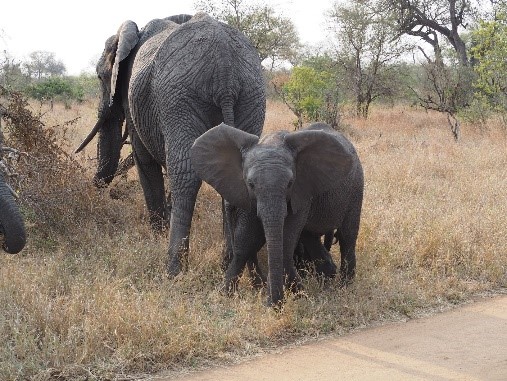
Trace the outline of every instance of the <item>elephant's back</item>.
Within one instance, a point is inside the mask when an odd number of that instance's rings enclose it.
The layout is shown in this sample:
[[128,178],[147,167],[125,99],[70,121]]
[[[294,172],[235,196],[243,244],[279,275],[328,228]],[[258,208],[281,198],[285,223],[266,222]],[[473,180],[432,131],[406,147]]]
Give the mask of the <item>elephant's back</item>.
[[167,37],[158,51],[155,58],[156,72],[155,76],[164,80],[163,86],[177,86],[181,83],[191,87],[192,91],[204,95],[216,96],[219,89],[226,88],[233,92],[239,92],[244,85],[263,87],[262,71],[258,54],[247,38],[237,30],[204,14],[198,14],[189,21],[183,24]]

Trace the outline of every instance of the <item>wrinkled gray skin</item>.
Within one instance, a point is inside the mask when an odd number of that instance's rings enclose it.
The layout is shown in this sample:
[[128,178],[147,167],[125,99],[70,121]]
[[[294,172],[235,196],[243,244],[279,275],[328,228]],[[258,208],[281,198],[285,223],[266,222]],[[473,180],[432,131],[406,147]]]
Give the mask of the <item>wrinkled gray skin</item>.
[[268,304],[278,306],[283,301],[284,285],[294,292],[301,288],[300,279],[295,268],[293,255],[300,236],[303,230],[317,238],[336,229],[341,253],[340,277],[345,282],[351,281],[355,274],[356,257],[355,249],[360,220],[364,184],[362,167],[353,145],[341,134],[334,131],[327,124],[317,123],[305,129],[291,133],[285,131],[269,134],[261,139],[223,124],[210,130],[196,140],[191,151],[192,164],[201,178],[210,184],[231,204],[246,211],[250,211],[236,229],[236,235],[233,241],[233,259],[226,272],[226,288],[233,288],[247,261],[255,256],[265,235],[268,254]]
[[15,254],[22,250],[26,242],[26,236],[24,223],[18,207],[12,194],[10,189],[6,184],[2,175],[0,173],[0,242],[4,251],[8,253]]
[[[239,245],[247,245],[251,250],[251,256],[248,260],[247,264],[253,285],[257,287],[265,286],[266,278],[258,264],[258,259],[256,254],[263,246],[266,242],[264,233],[262,229],[262,223],[255,214],[250,211],[234,207],[226,201],[227,219],[231,228],[231,236],[229,239],[233,246],[235,242]],[[323,243],[320,235],[304,230],[303,229],[294,253],[294,260],[296,269],[299,274],[303,276],[309,272],[315,271],[316,275],[324,278],[334,278],[336,275],[337,267],[328,249]],[[222,264],[222,268],[227,275],[227,271],[241,272],[241,269],[233,269],[237,265],[230,266],[233,259],[232,249],[228,256],[224,256]],[[238,276],[232,279],[227,279],[225,286],[226,291],[230,296],[237,288]],[[249,231],[253,226],[255,230]],[[249,219],[255,219],[254,223]],[[333,231],[328,234],[332,235]]]
[[[99,167],[94,179],[97,184],[103,184],[111,181],[117,168],[122,144],[126,137],[121,128],[124,118],[132,141],[134,157],[153,227],[161,226],[170,214],[168,273],[176,276],[182,269],[182,260],[188,252],[188,240],[195,201],[201,182],[191,167],[189,151],[195,139],[212,127],[223,122],[257,136],[261,134],[265,112],[265,87],[258,54],[245,36],[238,31],[203,14],[193,16],[183,15],[151,21],[139,32],[135,23],[128,21],[121,26],[117,34],[106,41],[105,49],[97,65],[97,70],[102,86],[102,101],[99,108],[97,125],[78,150],[82,149],[99,130],[98,153]],[[171,190],[170,198],[166,204],[162,167],[166,168]]]

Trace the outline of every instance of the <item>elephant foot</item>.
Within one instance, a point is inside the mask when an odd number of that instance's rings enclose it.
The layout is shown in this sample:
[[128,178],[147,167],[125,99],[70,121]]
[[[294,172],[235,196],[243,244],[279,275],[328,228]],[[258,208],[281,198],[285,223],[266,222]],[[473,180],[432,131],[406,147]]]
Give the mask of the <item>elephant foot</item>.
[[257,263],[253,261],[248,261],[247,264],[248,271],[252,286],[256,289],[260,289],[266,286],[266,278],[263,274]]
[[270,296],[268,296],[266,300],[265,306],[271,308],[277,312],[281,313],[283,310],[283,303],[284,299],[283,298],[275,299],[277,300],[274,299]]
[[184,272],[188,270],[188,262],[189,242],[189,238],[185,236],[182,241],[178,248],[177,253],[174,255],[170,256],[167,270],[169,278],[173,278],[183,271]]
[[352,284],[355,277],[355,274],[351,274],[347,275],[340,272],[339,282],[339,286],[343,288],[345,288],[351,285]]
[[342,258],[342,263],[340,267],[340,284],[342,287],[346,287],[350,285],[353,281],[355,277],[355,268],[356,266],[355,259],[349,263],[350,262],[344,261]]
[[343,278],[341,276],[338,282],[338,287],[344,289],[348,287],[353,283],[353,279]]
[[238,285],[239,281],[238,277],[233,277],[235,278],[226,279],[222,290],[223,290],[224,294],[229,297],[233,296],[237,291],[238,289]]
[[261,289],[266,286],[266,281],[264,277],[256,272],[252,273],[250,273],[251,280],[251,284],[253,288],[258,290]]
[[330,261],[318,261],[315,266],[315,269],[316,273],[319,277],[328,278],[335,278],[337,273],[337,265]]
[[225,245],[222,250],[222,260],[220,266],[222,270],[222,271],[226,272],[233,259],[233,254],[232,249],[227,246],[229,245]]
[[288,286],[287,288],[289,292],[293,294],[298,296],[303,294],[304,292],[304,288],[301,283],[302,282],[291,282]]
[[284,287],[280,285],[280,287],[275,290],[272,290],[269,285],[270,282],[268,280],[268,286],[266,304],[267,307],[270,307],[278,311],[281,311],[282,309],[285,298]]
[[302,283],[301,278],[297,273],[295,269],[294,268],[293,275],[291,276],[287,276],[285,283],[285,288],[291,293],[295,295],[300,295],[303,291],[303,287]]

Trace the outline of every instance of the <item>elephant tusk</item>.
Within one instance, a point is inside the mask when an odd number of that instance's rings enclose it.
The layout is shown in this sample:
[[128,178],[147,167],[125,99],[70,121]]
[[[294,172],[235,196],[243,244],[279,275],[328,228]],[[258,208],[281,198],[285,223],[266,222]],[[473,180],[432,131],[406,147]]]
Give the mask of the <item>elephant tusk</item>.
[[75,151],[74,153],[78,153],[84,149],[94,137],[100,129],[102,126],[106,118],[106,113],[103,113],[99,119],[96,124],[88,135],[80,145]]

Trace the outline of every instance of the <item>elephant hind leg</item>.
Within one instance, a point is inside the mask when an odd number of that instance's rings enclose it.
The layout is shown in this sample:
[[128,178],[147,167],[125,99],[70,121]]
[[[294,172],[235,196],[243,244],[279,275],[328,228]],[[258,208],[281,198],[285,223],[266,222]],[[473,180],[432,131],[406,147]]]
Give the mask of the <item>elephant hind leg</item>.
[[329,252],[323,244],[322,244],[320,235],[304,230],[301,234],[300,239],[304,253],[303,260],[313,262],[317,275],[329,278],[333,278],[336,276],[337,268]]
[[[169,276],[175,276],[187,267],[189,247],[189,240],[191,224],[196,200],[201,183],[195,174],[188,174],[186,179],[183,183],[187,185],[184,188],[180,187],[171,190],[171,202],[172,204],[171,213],[169,234],[168,267],[168,272]],[[172,177],[171,184],[175,184]]]
[[355,218],[346,218],[340,228],[335,232],[339,243],[341,256],[340,275],[340,279],[343,284],[346,285],[351,283],[355,276],[356,262],[356,244],[359,227],[359,217]]

